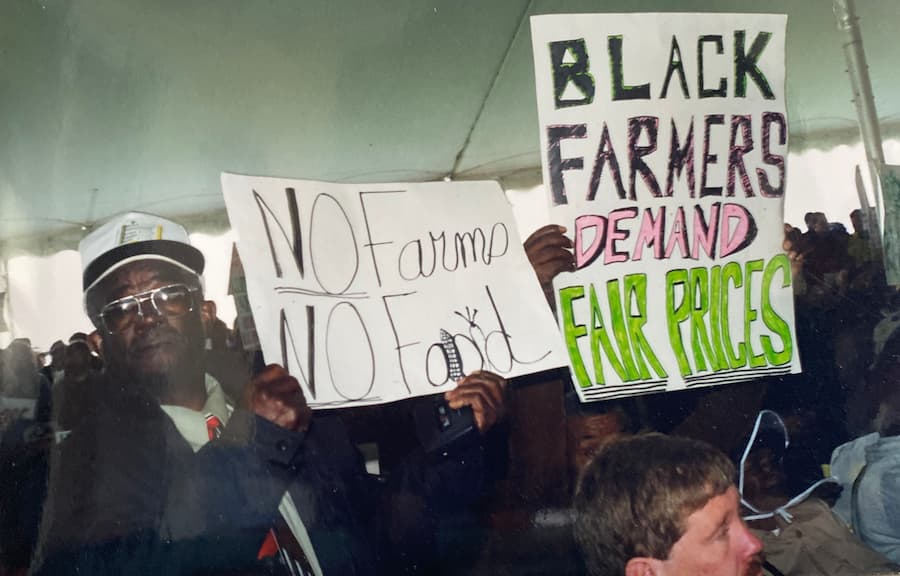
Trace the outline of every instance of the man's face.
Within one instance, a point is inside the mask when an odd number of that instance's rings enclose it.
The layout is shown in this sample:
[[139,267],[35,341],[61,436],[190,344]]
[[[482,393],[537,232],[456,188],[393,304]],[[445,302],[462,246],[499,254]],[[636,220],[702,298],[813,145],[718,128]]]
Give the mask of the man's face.
[[[200,297],[194,297],[193,310],[179,317],[167,317],[156,312],[152,303],[147,299],[141,301],[141,314],[131,324],[113,334],[104,333],[104,345],[109,361],[124,365],[132,375],[140,378],[169,377],[200,356],[203,346],[203,334],[199,308]],[[146,293],[155,289],[185,282],[178,270],[171,265],[163,262],[146,260],[125,265],[102,282],[96,289],[100,291],[101,307],[113,301],[129,296]]]
[[688,516],[684,533],[674,545],[667,560],[661,562],[660,576],[756,576],[762,573],[760,554],[762,547],[760,540],[753,535],[739,516],[737,489],[733,486],[724,493],[710,499],[705,506]]
[[814,226],[813,228],[816,233],[821,234],[828,232],[829,228],[829,224],[824,214],[817,213],[815,219]]

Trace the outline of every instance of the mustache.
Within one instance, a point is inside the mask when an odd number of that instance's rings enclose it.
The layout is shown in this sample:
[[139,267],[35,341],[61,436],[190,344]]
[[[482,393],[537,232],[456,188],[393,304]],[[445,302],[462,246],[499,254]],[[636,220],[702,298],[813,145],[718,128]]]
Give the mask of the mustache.
[[153,328],[137,336],[132,342],[131,349],[136,350],[169,344],[173,344],[185,346],[189,346],[189,339],[183,334],[171,326],[164,325]]

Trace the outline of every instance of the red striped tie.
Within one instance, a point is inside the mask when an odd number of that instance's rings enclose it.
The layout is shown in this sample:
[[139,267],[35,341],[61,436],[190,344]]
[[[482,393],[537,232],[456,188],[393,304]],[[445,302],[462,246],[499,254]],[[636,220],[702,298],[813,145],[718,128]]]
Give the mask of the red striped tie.
[[209,439],[212,440],[220,437],[223,429],[222,421],[216,416],[210,413],[206,415],[206,422],[208,434]]

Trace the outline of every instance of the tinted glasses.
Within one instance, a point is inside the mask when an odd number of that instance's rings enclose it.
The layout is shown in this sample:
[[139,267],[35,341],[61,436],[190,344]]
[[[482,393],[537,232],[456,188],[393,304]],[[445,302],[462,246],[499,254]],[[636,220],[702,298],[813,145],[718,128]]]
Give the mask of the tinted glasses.
[[115,300],[106,305],[100,312],[100,318],[103,326],[107,332],[113,334],[123,331],[135,323],[136,319],[144,317],[147,312],[145,307],[149,301],[152,306],[152,313],[163,317],[172,318],[184,315],[192,311],[194,307],[193,289],[181,284],[173,284]]

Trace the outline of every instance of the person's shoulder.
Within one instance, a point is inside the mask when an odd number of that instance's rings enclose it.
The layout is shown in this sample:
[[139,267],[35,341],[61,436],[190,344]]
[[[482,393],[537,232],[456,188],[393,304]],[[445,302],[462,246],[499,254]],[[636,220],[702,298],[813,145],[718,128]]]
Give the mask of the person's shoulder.
[[878,433],[870,433],[840,445],[833,450],[830,463],[833,474],[837,475],[841,468],[849,466],[853,467],[857,464],[861,465],[865,460],[865,449],[878,441],[879,437]]

